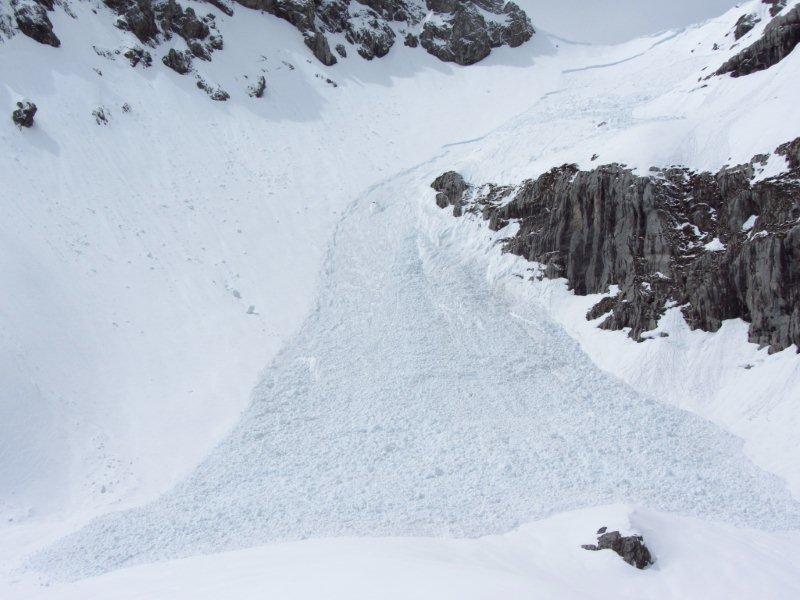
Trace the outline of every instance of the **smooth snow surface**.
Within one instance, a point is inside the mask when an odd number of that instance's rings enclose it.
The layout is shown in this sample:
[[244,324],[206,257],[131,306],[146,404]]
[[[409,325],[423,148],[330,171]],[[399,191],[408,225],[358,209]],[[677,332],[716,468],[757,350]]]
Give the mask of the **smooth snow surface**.
[[743,455],[740,441],[698,417],[645,398],[595,367],[573,340],[536,305],[508,306],[485,283],[485,266],[458,252],[459,242],[438,237],[434,225],[443,218],[426,183],[442,170],[441,160],[374,188],[351,207],[337,230],[326,266],[319,304],[297,338],[285,348],[267,372],[235,430],[188,480],[150,506],[101,518],[33,560],[36,567],[65,578],[79,578],[134,563],[249,546],[272,540],[349,535],[431,535],[476,536],[502,531],[558,511],[614,501],[632,501],[664,510],[771,529],[800,528],[800,510],[781,480],[755,468]]

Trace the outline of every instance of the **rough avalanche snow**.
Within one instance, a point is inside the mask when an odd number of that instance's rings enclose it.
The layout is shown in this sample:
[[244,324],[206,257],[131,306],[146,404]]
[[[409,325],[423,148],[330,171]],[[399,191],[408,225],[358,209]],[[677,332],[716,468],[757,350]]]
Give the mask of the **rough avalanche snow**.
[[781,480],[756,468],[742,453],[742,442],[697,416],[645,398],[594,366],[576,343],[536,305],[511,308],[485,284],[485,266],[458,252],[459,242],[434,236],[425,221],[442,219],[431,190],[422,187],[447,165],[447,157],[374,188],[348,210],[333,239],[317,307],[298,335],[269,367],[235,430],[186,481],[148,507],[102,517],[34,559],[33,567],[72,580],[131,564],[256,545],[270,541],[344,535],[478,536],[504,531],[563,510],[621,501],[743,525],[779,530],[800,528],[800,509]]

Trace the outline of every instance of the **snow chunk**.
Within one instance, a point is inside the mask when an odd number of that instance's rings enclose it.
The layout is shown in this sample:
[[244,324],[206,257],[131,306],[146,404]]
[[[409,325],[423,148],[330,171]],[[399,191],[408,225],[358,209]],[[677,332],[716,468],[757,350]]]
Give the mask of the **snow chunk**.
[[717,236],[713,240],[704,245],[704,248],[708,251],[712,252],[716,252],[725,251],[726,249],[725,244],[724,246]]

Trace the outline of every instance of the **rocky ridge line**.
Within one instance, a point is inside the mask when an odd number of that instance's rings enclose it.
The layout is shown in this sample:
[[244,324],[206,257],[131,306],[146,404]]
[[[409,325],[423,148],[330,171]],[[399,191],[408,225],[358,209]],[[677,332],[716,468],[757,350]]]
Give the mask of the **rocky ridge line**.
[[[785,8],[785,3],[765,2],[773,5],[769,12],[774,18],[767,24],[761,37],[755,42],[742,50],[725,62],[714,74],[719,75],[729,74],[733,77],[739,77],[767,69],[777,64],[791,53],[800,42],[800,4],[796,4],[792,9],[783,14],[778,14]],[[737,40],[751,30],[757,22],[754,15],[745,15],[736,22],[735,35]]]
[[452,206],[454,217],[470,212],[488,220],[490,229],[497,231],[515,222],[519,230],[502,241],[503,250],[539,264],[537,277],[566,278],[569,288],[579,295],[609,293],[615,285],[619,291],[597,303],[585,316],[590,320],[602,318],[600,329],[628,330],[628,335],[639,342],[649,338],[668,307],[679,306],[691,329],[718,331],[723,320],[740,318],[750,323],[749,340],[776,352],[800,343],[800,138],[779,147],[775,154],[786,159],[787,172],[761,181],[756,176],[770,157],[759,155],[750,163],[720,170],[715,174],[678,167],[654,168],[644,177],[617,163],[582,172],[576,165],[564,165],[516,186],[470,185],[456,172],[446,172],[433,182],[439,207]]
[[[386,56],[400,34],[406,46],[421,47],[440,60],[465,65],[474,64],[489,55],[492,49],[505,45],[516,47],[529,40],[534,34],[530,19],[517,4],[499,0],[234,0],[240,6],[266,12],[289,22],[302,34],[305,44],[319,61],[330,67],[339,60],[331,49],[330,36],[342,37],[366,60]],[[203,60],[210,60],[213,51],[222,49],[222,37],[215,31],[214,14],[200,18],[190,6],[185,8],[175,0],[101,0],[118,16],[117,27],[132,32],[140,42],[154,47],[176,35],[184,39],[192,55]],[[54,9],[54,0],[12,0],[12,14],[5,14],[0,8],[0,33],[8,37],[17,29],[40,43],[56,46],[61,45],[47,13]],[[228,0],[204,0],[230,17],[234,14],[234,3]],[[340,43],[335,48],[340,59],[347,56],[346,47]]]

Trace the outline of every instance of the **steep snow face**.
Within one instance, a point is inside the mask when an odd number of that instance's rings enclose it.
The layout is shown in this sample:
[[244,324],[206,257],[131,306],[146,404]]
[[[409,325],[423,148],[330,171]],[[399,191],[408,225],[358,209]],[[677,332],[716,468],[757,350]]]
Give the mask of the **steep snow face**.
[[[559,76],[553,67],[533,65],[544,44],[497,52],[483,67],[457,69],[401,46],[379,64],[356,58],[326,70],[312,60],[293,27],[266,14],[232,19],[217,11],[217,24],[227,46],[209,64],[198,60],[197,75],[232,95],[227,103],[212,102],[190,76],[182,77],[160,64],[133,68],[113,50],[134,45],[133,35],[114,28],[112,15],[83,2],[71,4],[76,20],[57,8],[51,15],[62,42],[58,50],[17,34],[0,47],[0,105],[7,116],[0,120],[0,173],[6,201],[0,207],[0,271],[7,293],[0,298],[3,395],[0,401],[0,509],[5,523],[72,507],[88,512],[157,494],[194,466],[234,423],[262,369],[302,321],[312,303],[319,268],[333,227],[347,203],[368,185],[435,152],[443,142],[482,135],[528,105]],[[28,96],[39,106],[33,129],[20,131],[8,117],[16,101]],[[263,74],[269,83],[264,98],[250,98],[248,88]],[[107,121],[98,123],[93,112],[102,107]],[[503,82],[518,81],[510,90]]]

